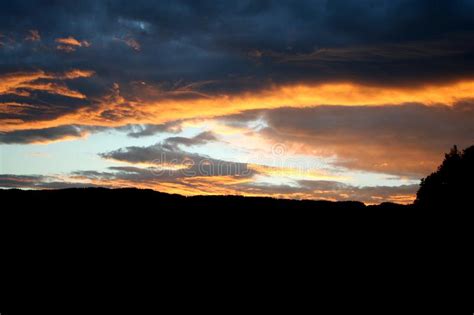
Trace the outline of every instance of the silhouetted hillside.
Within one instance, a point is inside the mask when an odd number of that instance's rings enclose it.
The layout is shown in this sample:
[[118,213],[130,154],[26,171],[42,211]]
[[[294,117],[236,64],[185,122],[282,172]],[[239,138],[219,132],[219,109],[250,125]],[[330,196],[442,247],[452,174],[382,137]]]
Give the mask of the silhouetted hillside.
[[[72,189],[52,190],[0,190],[0,199],[6,200],[18,207],[29,207],[44,206],[58,208],[80,207],[86,209],[90,206],[112,209],[126,208],[135,209],[210,209],[235,210],[240,209],[268,209],[272,210],[305,209],[336,209],[359,210],[367,207],[362,203],[353,201],[341,202],[277,199],[261,197],[221,196],[202,196],[186,197],[179,195],[162,193],[151,190],[129,188],[117,189],[95,188],[76,188]],[[386,204],[379,206],[383,208],[403,207],[404,206]]]

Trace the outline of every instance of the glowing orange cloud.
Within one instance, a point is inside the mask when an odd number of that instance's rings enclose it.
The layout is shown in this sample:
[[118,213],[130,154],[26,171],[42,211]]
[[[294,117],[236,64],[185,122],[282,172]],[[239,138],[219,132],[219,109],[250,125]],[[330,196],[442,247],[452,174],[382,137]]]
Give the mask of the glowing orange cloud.
[[[115,85],[110,94],[100,99],[92,100],[100,105],[92,109],[86,108],[77,112],[71,113],[50,121],[39,121],[7,127],[12,129],[31,128],[44,128],[80,122],[86,124],[114,127],[132,123],[163,123],[168,121],[211,117],[238,113],[242,111],[256,109],[267,109],[283,107],[308,107],[322,105],[358,106],[362,105],[371,106],[387,104],[400,104],[410,102],[417,102],[429,105],[441,103],[451,105],[460,100],[474,96],[474,81],[463,81],[442,85],[428,85],[415,88],[385,87],[369,86],[351,83],[303,84],[270,87],[260,91],[248,92],[232,95],[206,95],[189,93],[192,97],[176,99],[175,95],[164,93],[158,88],[154,89],[138,90],[133,100],[126,99],[120,92],[119,86]],[[0,93],[10,88],[31,80],[31,76],[41,78],[45,74],[39,73],[11,77],[0,83]],[[106,119],[102,114],[106,111],[114,115],[113,119]],[[88,77],[91,73],[84,73]]]
[[94,71],[77,69],[73,69],[73,70],[68,71],[61,75],[60,78],[65,79],[70,79],[85,78],[93,76],[95,73]]
[[14,73],[8,74],[1,76],[0,83],[0,94],[10,93],[15,90],[21,88],[23,84],[27,83],[32,82],[39,79],[47,79],[52,77],[41,71],[36,72],[24,73]]
[[47,73],[43,71],[29,72],[13,73],[0,76],[0,94],[15,94],[21,96],[29,96],[30,92],[28,91],[45,91],[52,94],[56,94],[76,98],[84,99],[86,96],[79,92],[70,89],[62,83],[54,82],[37,82],[41,79],[48,80],[66,80],[92,76],[95,72],[82,70],[72,70],[65,73],[59,74],[55,74]]
[[75,51],[77,47],[89,47],[91,46],[90,42],[83,40],[85,41],[80,41],[71,36],[70,36],[66,38],[59,38],[55,40],[59,44],[55,49],[60,50],[68,53],[71,52]]
[[80,41],[70,36],[71,37],[64,38],[60,38],[56,39],[56,42],[65,45],[82,47],[89,47],[90,45],[90,43],[86,41]]
[[337,175],[330,174],[329,172],[325,172],[318,169],[310,168],[302,168],[298,169],[293,167],[287,167],[283,166],[279,167],[272,167],[263,165],[255,164],[249,164],[249,169],[253,170],[259,173],[259,174],[271,177],[286,177],[294,179],[315,180],[320,180],[335,181],[345,179],[344,177]]
[[276,86],[259,92],[249,92],[236,95],[220,95],[181,100],[162,100],[156,101],[150,100],[138,103],[142,104],[139,109],[146,112],[150,117],[149,122],[161,122],[179,119],[214,116],[237,113],[245,110],[275,108],[288,106],[293,107],[307,107],[321,105],[344,105],[342,106],[397,104],[409,102],[417,102],[425,104],[433,104],[442,103],[450,105],[461,99],[474,96],[474,81],[465,81],[443,86],[430,85],[415,89],[365,86],[352,83],[341,83],[333,84]]
[[[138,94],[136,101],[127,101],[129,111],[135,111],[136,115],[129,115],[126,121],[131,123],[135,122],[160,123],[174,120],[216,116],[236,113],[246,110],[275,108],[288,106],[293,107],[308,107],[320,105],[341,105],[346,106],[365,105],[370,106],[388,104],[398,104],[410,102],[417,102],[425,104],[435,104],[440,103],[451,105],[457,101],[466,98],[474,97],[474,81],[463,81],[457,83],[440,86],[430,85],[414,89],[365,86],[353,83],[334,84],[276,86],[257,92],[248,92],[235,95],[222,95],[181,99],[168,99],[158,94],[156,102],[153,97],[143,97]],[[109,98],[104,101],[102,110],[109,110],[122,106],[120,96],[116,96],[113,100]],[[92,119],[96,124],[101,122],[100,118],[94,117],[94,113],[89,113],[85,119]],[[118,122],[107,122],[113,124]]]

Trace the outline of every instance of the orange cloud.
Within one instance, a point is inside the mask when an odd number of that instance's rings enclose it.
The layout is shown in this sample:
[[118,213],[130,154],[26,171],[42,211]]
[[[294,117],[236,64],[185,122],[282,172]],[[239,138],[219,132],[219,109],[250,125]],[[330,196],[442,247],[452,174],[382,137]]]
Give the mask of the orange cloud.
[[[461,99],[474,97],[474,81],[463,81],[438,87],[433,85],[414,89],[378,87],[360,85],[353,83],[339,83],[312,85],[299,85],[277,86],[256,92],[249,92],[233,95],[224,95],[193,97],[181,99],[174,99],[158,93],[150,96],[138,93],[135,100],[127,102],[129,110],[135,111],[136,115],[132,117],[125,117],[129,123],[138,122],[160,123],[173,120],[216,116],[237,113],[245,110],[277,108],[282,107],[308,107],[320,105],[339,105],[348,106],[365,105],[398,104],[410,102],[417,102],[425,104],[433,104],[442,103],[450,105]],[[121,105],[108,99],[103,104],[102,110],[110,110]],[[93,119],[94,123],[100,123],[100,118],[91,116],[87,119]]]
[[48,79],[52,77],[41,70],[37,72],[12,73],[4,75],[2,75],[0,81],[0,94],[4,94],[11,93],[18,89],[24,84],[40,79]]
[[85,47],[89,47],[90,45],[90,43],[86,41],[80,41],[70,36],[71,37],[64,38],[60,38],[56,39],[56,42],[62,44],[72,46]]
[[39,82],[39,80],[66,80],[92,76],[95,72],[80,70],[72,70],[62,74],[47,73],[43,71],[13,73],[0,76],[0,94],[15,94],[21,96],[28,96],[31,91],[44,91],[52,94],[56,94],[74,98],[84,99],[86,96],[79,92],[70,89],[62,83],[56,82]]
[[[414,88],[386,87],[369,86],[351,83],[303,84],[280,86],[275,86],[259,91],[236,94],[205,95],[191,91],[185,91],[183,96],[189,95],[190,97],[177,97],[171,92],[164,92],[159,89],[147,87],[136,91],[132,99],[128,99],[120,93],[119,85],[115,86],[109,94],[100,99],[93,100],[100,105],[93,109],[87,108],[65,115],[54,120],[30,122],[28,128],[43,128],[80,122],[86,124],[116,127],[131,123],[162,123],[177,120],[211,117],[238,113],[242,111],[256,109],[267,109],[285,107],[295,107],[300,108],[321,105],[364,106],[372,106],[384,104],[398,104],[412,102],[417,102],[430,105],[441,103],[451,105],[460,100],[474,97],[474,81],[469,80],[441,85],[430,85]],[[0,93],[10,86],[17,86],[25,81],[31,81],[31,76],[41,78],[45,73],[35,73],[11,76],[0,83]],[[24,126],[15,126],[15,130]],[[84,73],[85,77],[92,73]]]
[[[86,99],[86,95],[78,91],[69,88],[63,81],[90,77],[94,75],[93,71],[76,69],[62,73],[48,73],[43,71],[10,73],[8,74],[0,75],[0,95],[13,94],[22,97],[30,97],[32,92],[39,91],[46,92],[50,94],[60,95],[71,98],[80,99]],[[0,113],[5,114],[5,118],[9,116],[8,114],[15,116],[21,116],[25,111],[36,107],[34,103],[28,102],[16,101],[14,102],[0,102]],[[15,119],[1,118],[0,131],[6,131],[24,129],[29,129],[28,124],[17,118]],[[58,126],[53,123],[51,127]]]
[[249,169],[253,170],[259,173],[259,174],[271,177],[286,177],[294,179],[305,180],[333,180],[333,181],[345,179],[343,176],[335,175],[329,173],[315,168],[307,167],[308,168],[303,167],[299,168],[291,167],[287,167],[283,165],[278,167],[272,167],[264,165],[254,164],[249,164]]
[[58,51],[59,50],[66,52],[72,52],[76,50],[76,48],[81,47],[89,47],[91,46],[90,42],[83,40],[85,41],[80,41],[75,38],[71,36],[70,36],[66,38],[59,38],[55,40],[59,45],[56,47]]
[[94,71],[77,69],[73,69],[64,73],[61,77],[63,79],[70,79],[85,78],[93,76],[95,73]]

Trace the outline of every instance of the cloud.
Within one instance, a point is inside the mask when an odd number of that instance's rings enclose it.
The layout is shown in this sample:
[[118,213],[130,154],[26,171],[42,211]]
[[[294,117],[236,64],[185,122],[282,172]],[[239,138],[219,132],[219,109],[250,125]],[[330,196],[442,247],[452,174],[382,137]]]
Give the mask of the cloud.
[[56,49],[59,50],[69,53],[69,52],[73,52],[79,47],[89,47],[91,46],[90,42],[83,40],[85,41],[80,41],[71,36],[64,38],[58,38],[55,40],[59,45],[56,46]]
[[[129,81],[133,78],[155,83],[185,79],[192,82],[214,80],[221,83],[212,88],[228,92],[267,88],[272,83],[280,84],[347,81],[370,84],[409,86],[446,80],[455,81],[472,77],[474,62],[472,55],[472,40],[474,24],[471,17],[474,9],[470,1],[452,1],[435,5],[425,0],[417,0],[410,3],[402,0],[386,1],[297,1],[280,1],[255,4],[249,1],[230,5],[224,1],[203,2],[181,1],[152,7],[148,1],[142,0],[132,4],[128,1],[84,1],[79,4],[52,4],[41,6],[42,16],[22,5],[3,5],[0,10],[3,14],[0,29],[13,33],[39,30],[43,36],[43,42],[50,43],[59,38],[69,48],[84,46],[81,37],[98,44],[90,49],[78,51],[73,60],[46,50],[33,58],[43,65],[59,68],[64,58],[77,65],[88,62],[117,80]],[[33,54],[18,46],[17,59],[6,58],[8,65],[29,64]],[[147,48],[137,55],[118,48],[117,37],[134,49]],[[267,58],[269,52],[285,57],[293,63]],[[308,66],[308,59],[322,61],[322,64]],[[257,51],[258,63],[248,56]],[[306,59],[305,67],[294,63]],[[424,25],[422,32],[419,25]]]
[[5,174],[1,174],[0,177],[0,187],[7,188],[30,188],[42,182],[45,178],[44,176],[27,176],[21,175]]
[[[463,81],[458,83],[413,89],[401,88],[391,88],[364,86],[351,83],[340,83],[316,85],[299,85],[276,87],[254,93],[246,93],[239,95],[222,95],[203,97],[176,98],[172,95],[162,95],[158,92],[156,96],[151,97],[147,95],[148,90],[135,90],[136,94],[130,95],[128,90],[117,84],[104,95],[95,98],[89,107],[79,111],[73,110],[66,112],[59,124],[74,123],[79,120],[84,124],[118,127],[130,124],[146,124],[157,125],[179,120],[202,118],[233,114],[252,109],[270,109],[291,106],[297,108],[313,107],[317,105],[376,106],[414,102],[434,106],[439,103],[451,106],[460,100],[471,97],[474,86],[474,81]],[[59,122],[53,121],[38,121],[34,128],[46,128],[56,126]]]
[[82,42],[70,36],[71,37],[64,38],[60,38],[56,39],[56,42],[62,44],[72,46],[76,46],[80,47],[85,46],[89,46],[89,45],[86,41],[82,41]]
[[[44,120],[49,120],[53,117],[59,117],[66,113],[73,113],[79,108],[88,104],[86,101],[87,96],[82,92],[76,89],[71,88],[70,85],[79,79],[92,77],[95,72],[87,70],[74,69],[63,72],[56,73],[52,72],[47,72],[39,70],[34,72],[17,72],[0,75],[0,119],[1,125],[0,130],[6,131],[14,129],[31,129],[30,122]],[[56,122],[44,128],[51,128],[56,127],[62,124]]]
[[467,50],[472,48],[456,43],[454,43],[459,45],[453,45],[453,43],[442,42],[436,43],[424,43],[382,44],[384,45],[354,47],[334,48],[321,48],[310,53],[297,55],[287,55],[269,54],[273,57],[281,57],[280,62],[291,62],[308,64],[314,62],[378,62],[385,61],[418,59],[448,56],[455,57],[462,54]]
[[75,188],[98,187],[108,187],[105,185],[94,185],[93,183],[69,182],[63,180],[52,176],[32,175],[22,175],[4,174],[0,174],[0,188],[17,188],[40,189],[56,189]]
[[0,95],[5,94],[15,94],[19,96],[29,96],[30,91],[44,91],[52,94],[56,94],[74,98],[85,98],[85,95],[77,91],[72,90],[66,86],[63,82],[58,82],[58,80],[70,80],[80,78],[85,78],[94,75],[94,72],[82,70],[72,70],[62,73],[47,73],[43,71],[10,73],[0,76]]
[[266,127],[256,133],[274,142],[285,143],[302,153],[314,156],[336,157],[335,164],[353,170],[360,170],[420,178],[432,172],[437,166],[444,153],[454,144],[465,146],[471,144],[474,137],[474,104],[470,101],[462,101],[453,106],[439,105],[428,106],[420,104],[410,104],[378,106],[356,106],[352,107],[340,106],[323,106],[301,109],[291,108],[246,112],[242,114],[222,118],[225,123],[232,124],[247,122],[259,119],[265,122]]
[[[59,73],[72,69],[93,69],[96,74],[90,82],[68,82],[62,94],[87,98],[88,102],[78,107],[74,100],[62,100],[59,111],[63,117],[57,121],[52,121],[40,111],[27,118],[29,125],[14,128],[45,128],[77,123],[118,127],[130,124],[145,124],[156,125],[175,120],[236,113],[257,108],[306,107],[317,105],[375,105],[411,102],[452,104],[462,98],[472,97],[474,64],[472,39],[474,35],[473,6],[469,1],[451,1],[434,5],[430,1],[419,0],[408,3],[402,0],[386,1],[281,1],[256,3],[245,1],[230,5],[224,1],[180,1],[153,6],[147,1],[86,1],[76,3],[40,5],[41,15],[37,14],[38,5],[0,4],[0,28],[4,37],[0,38],[5,47],[0,49],[0,77],[13,73],[34,73],[39,68],[48,73]],[[41,32],[41,45],[28,45],[22,41],[30,30]],[[105,98],[115,83],[121,87],[121,101],[108,102]],[[16,89],[17,99],[10,98],[8,103],[27,104],[18,93],[27,93],[21,89]],[[74,54],[57,54],[56,44],[68,51],[76,50]],[[49,82],[44,89],[61,91],[61,87]],[[133,53],[124,42],[136,50],[141,49],[139,54]],[[147,85],[137,87],[135,82],[142,82]],[[426,25],[421,32],[418,25]],[[77,114],[79,107],[84,110]]]
[[37,129],[17,130],[9,132],[0,132],[0,144],[44,144],[53,142],[85,137],[92,132],[103,130],[103,128],[92,126],[69,125],[55,127],[42,129]]
[[219,176],[240,176],[249,177],[256,172],[244,163],[229,162],[193,153],[189,153],[181,150],[174,145],[170,145],[165,142],[164,144],[158,144],[147,147],[139,147],[133,146],[101,154],[102,158],[123,162],[134,165],[152,167],[155,174],[159,173],[165,175],[160,177],[162,181],[167,178],[171,178]]
[[128,125],[120,129],[124,130],[128,130],[130,131],[126,134],[130,137],[135,138],[139,138],[143,137],[152,136],[158,133],[162,133],[167,132],[176,133],[182,131],[180,120],[175,122],[170,122],[170,123],[154,125],[155,124],[135,125]]
[[117,40],[122,42],[129,47],[135,51],[139,52],[140,50],[141,52],[141,45],[136,39],[130,38],[117,38]]
[[214,133],[210,131],[206,131],[199,134],[191,138],[181,137],[171,137],[166,139],[165,141],[165,145],[171,147],[176,148],[180,145],[183,145],[188,147],[192,146],[205,144],[211,142],[217,141],[218,139]]
[[30,30],[29,29],[28,34],[25,38],[26,41],[36,42],[41,40],[41,38],[40,34],[38,30]]

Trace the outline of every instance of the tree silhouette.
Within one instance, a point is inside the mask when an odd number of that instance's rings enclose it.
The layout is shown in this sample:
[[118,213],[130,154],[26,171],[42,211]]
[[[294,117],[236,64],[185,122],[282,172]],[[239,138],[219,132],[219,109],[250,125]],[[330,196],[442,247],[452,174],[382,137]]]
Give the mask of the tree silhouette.
[[448,154],[446,154],[443,163],[439,166],[438,170],[422,180],[417,194],[417,198],[415,202],[416,206],[423,208],[469,208],[474,202],[474,186],[472,181],[474,180],[474,146],[467,148],[461,153],[455,145]]

